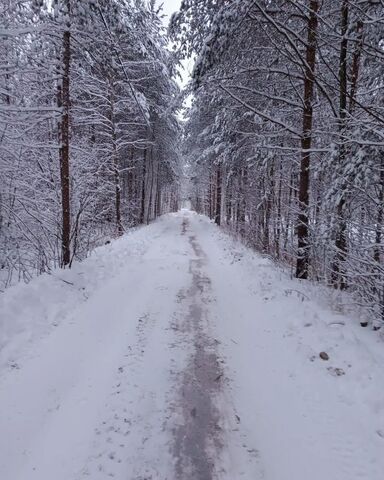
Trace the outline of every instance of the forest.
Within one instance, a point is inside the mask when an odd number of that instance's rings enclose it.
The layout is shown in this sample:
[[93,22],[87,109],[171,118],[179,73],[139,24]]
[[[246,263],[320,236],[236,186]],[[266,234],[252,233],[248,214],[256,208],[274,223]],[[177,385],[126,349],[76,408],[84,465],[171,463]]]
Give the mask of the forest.
[[0,0],[0,480],[384,480],[384,0]]
[[48,272],[58,266],[71,266],[74,259],[83,259],[94,247],[120,235],[133,226],[149,222],[161,213],[177,208],[180,171],[179,146],[180,126],[176,118],[179,89],[174,80],[175,57],[167,47],[166,33],[154,2],[129,1],[57,0],[1,0],[0,7],[0,213],[0,289],[19,280],[27,281],[37,274]]
[[[190,199],[195,210],[206,215],[262,254],[289,268],[292,275],[350,292],[357,306],[367,308],[367,318],[376,320],[377,327],[384,318],[384,204],[384,97],[383,93],[384,53],[384,12],[382,0],[278,0],[185,0],[171,19],[168,33],[163,25],[161,9],[155,1],[123,0],[2,0],[0,6],[1,27],[0,80],[0,289],[83,258],[97,246],[166,212],[178,210],[181,200]],[[182,63],[194,58],[193,76],[184,89],[178,87]]]
[[384,252],[383,248],[384,196],[384,4],[382,0],[244,1],[185,1],[171,21],[171,34],[179,46],[180,56],[196,58],[190,86],[194,99],[185,128],[185,160],[189,166],[193,204],[197,211],[208,215],[217,223],[244,239],[245,243],[289,268],[294,276],[351,292],[356,306],[366,307],[368,317],[377,319],[376,329],[384,319]]

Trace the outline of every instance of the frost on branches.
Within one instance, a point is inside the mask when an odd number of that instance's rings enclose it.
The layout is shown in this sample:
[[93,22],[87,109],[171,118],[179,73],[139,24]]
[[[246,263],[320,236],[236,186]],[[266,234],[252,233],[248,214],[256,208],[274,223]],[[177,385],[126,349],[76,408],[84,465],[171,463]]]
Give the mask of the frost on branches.
[[367,317],[376,319],[378,325],[384,320],[384,259],[383,236],[384,166],[384,59],[383,40],[384,22],[382,1],[327,0],[273,1],[236,0],[216,1],[189,0],[182,3],[181,12],[172,18],[171,33],[181,55],[193,55],[196,59],[193,78],[190,87],[194,92],[194,100],[186,127],[185,151],[188,156],[189,172],[193,185],[190,195],[195,208],[244,238],[246,242],[265,254],[289,266],[293,275],[303,279],[310,278],[352,293],[355,303],[368,308]]
[[179,90],[173,79],[175,60],[167,47],[168,41],[155,5],[144,1],[90,0],[42,0],[18,1],[4,0],[0,7],[0,289],[20,279],[28,280],[33,275],[47,271],[58,265],[70,266],[74,258],[83,258],[95,246],[135,225],[148,222],[163,212],[177,209],[179,168],[180,163],[178,141],[180,127],[177,120]]

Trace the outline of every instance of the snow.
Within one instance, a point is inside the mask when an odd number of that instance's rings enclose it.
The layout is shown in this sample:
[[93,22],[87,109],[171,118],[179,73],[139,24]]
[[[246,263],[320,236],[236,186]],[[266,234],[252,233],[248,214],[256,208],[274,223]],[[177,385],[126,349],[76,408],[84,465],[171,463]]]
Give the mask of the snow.
[[[0,364],[0,479],[5,480],[69,480],[114,478],[120,480],[203,478],[191,470],[180,473],[180,449],[176,448],[177,434],[199,420],[199,410],[189,410],[191,399],[182,398],[192,359],[198,361],[202,343],[206,342],[205,358],[216,358],[222,373],[210,381],[216,386],[208,393],[218,413],[216,430],[219,442],[213,436],[203,439],[208,459],[215,464],[210,477],[222,480],[245,479],[380,480],[384,466],[384,351],[382,337],[367,329],[362,329],[355,317],[333,311],[319,287],[290,279],[286,273],[226,235],[204,217],[182,209],[94,251],[90,257],[69,271],[59,270],[11,288],[0,296],[1,359]],[[330,360],[321,360],[319,353],[325,351]]]
[[[315,287],[309,287],[308,283],[290,280],[286,274],[276,269],[273,264],[234,242],[222,233],[203,237],[202,245],[212,262],[211,275],[217,307],[217,328],[231,382],[231,396],[237,414],[246,424],[250,446],[255,446],[265,467],[265,478],[272,480],[290,478],[319,480],[326,478],[335,480],[364,478],[372,480],[382,478],[384,463],[382,454],[384,446],[384,411],[383,374],[384,350],[382,340],[370,331],[362,329],[357,321],[331,311],[325,302],[314,301],[319,296]],[[318,356],[323,350],[329,354],[329,361],[324,361]],[[345,375],[338,376],[335,369],[342,369]],[[237,476],[233,470],[232,479]],[[216,248],[220,240],[221,248]]]

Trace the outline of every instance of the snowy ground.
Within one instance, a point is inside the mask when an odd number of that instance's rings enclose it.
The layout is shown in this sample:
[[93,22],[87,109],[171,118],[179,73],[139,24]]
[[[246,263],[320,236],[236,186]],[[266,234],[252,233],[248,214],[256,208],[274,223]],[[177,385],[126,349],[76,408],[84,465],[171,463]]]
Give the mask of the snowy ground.
[[[89,258],[69,271],[58,271],[10,289],[0,297],[0,480],[98,480],[112,478],[119,480],[260,480],[380,480],[384,477],[384,343],[377,334],[359,327],[357,320],[332,312],[319,297],[317,288],[290,279],[266,260],[228,238],[205,218],[185,210],[155,222],[95,251]],[[324,350],[330,357],[326,361],[318,356]]]

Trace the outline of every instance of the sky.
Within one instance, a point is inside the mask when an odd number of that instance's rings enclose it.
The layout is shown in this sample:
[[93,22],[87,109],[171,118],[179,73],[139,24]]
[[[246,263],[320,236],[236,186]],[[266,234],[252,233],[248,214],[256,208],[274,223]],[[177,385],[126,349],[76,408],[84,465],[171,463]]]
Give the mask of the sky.
[[[193,69],[194,63],[194,59],[186,59],[181,62],[181,67],[179,71],[181,78],[177,77],[176,80],[180,87],[184,88],[190,79]],[[164,25],[168,26],[168,23],[172,14],[176,11],[178,11],[182,0],[157,0],[157,4],[159,5],[163,4],[163,12],[165,16],[163,20]],[[192,96],[188,96],[184,103],[184,107],[187,108],[191,105]],[[179,118],[184,120],[185,111],[179,112]]]
[[169,19],[173,12],[177,11],[179,9],[181,2],[181,0],[158,0],[158,4],[164,3],[163,4],[163,8],[164,14],[166,14],[168,18],[166,20],[165,18],[165,23],[168,23]]
[[[165,25],[167,26],[171,16],[175,11],[178,11],[182,0],[157,0],[157,4],[159,5],[163,4],[163,12],[166,17],[163,20]],[[182,87],[186,85],[190,78],[193,68],[194,63],[193,59],[188,59],[183,61],[182,62],[182,68],[180,72],[182,78],[176,80]]]

